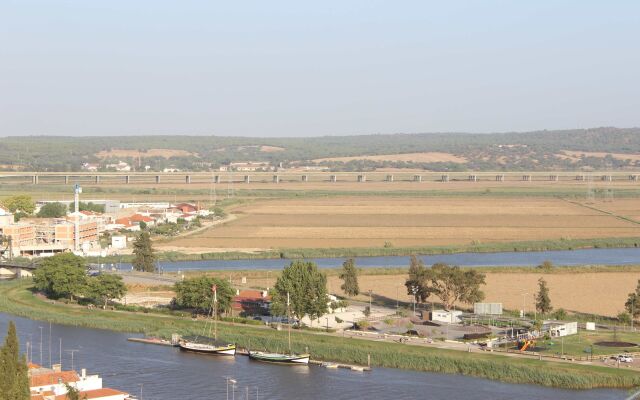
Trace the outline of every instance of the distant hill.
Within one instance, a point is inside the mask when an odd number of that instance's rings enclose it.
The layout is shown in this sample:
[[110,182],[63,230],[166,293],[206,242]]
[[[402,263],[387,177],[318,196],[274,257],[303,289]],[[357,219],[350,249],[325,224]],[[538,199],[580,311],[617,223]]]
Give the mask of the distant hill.
[[108,164],[120,161],[128,162],[135,170],[148,166],[156,172],[168,167],[184,170],[210,170],[231,162],[256,161],[286,166],[322,165],[333,170],[372,170],[378,168],[413,168],[444,171],[483,170],[552,170],[626,169],[640,168],[640,128],[595,128],[582,130],[568,130],[478,134],[453,133],[405,134],[318,137],[308,138],[259,138],[203,136],[58,137],[40,136],[18,137],[12,136],[0,139],[0,170],[67,171],[80,171],[83,163],[97,164],[101,170]]

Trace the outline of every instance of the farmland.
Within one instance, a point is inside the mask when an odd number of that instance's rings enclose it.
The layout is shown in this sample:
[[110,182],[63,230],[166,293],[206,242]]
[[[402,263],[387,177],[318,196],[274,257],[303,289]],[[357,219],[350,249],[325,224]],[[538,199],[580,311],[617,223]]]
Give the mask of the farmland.
[[570,202],[559,198],[488,197],[476,196],[446,197],[337,196],[320,198],[262,200],[238,206],[230,211],[238,217],[233,221],[186,238],[179,238],[164,244],[174,249],[183,248],[249,248],[260,249],[277,248],[326,248],[439,246],[522,241],[636,237],[640,235],[640,202],[632,199],[621,199],[614,202],[597,201],[588,203],[581,201]]
[[[486,277],[486,284],[483,288],[487,302],[501,302],[506,309],[517,310],[522,309],[523,301],[527,312],[533,312],[533,293],[537,293],[538,279],[543,276],[549,287],[552,304],[555,309],[562,308],[569,312],[601,315],[613,317],[624,310],[624,304],[629,293],[634,291],[640,276],[640,272],[579,272],[573,271],[544,274],[534,270],[529,272],[487,272]],[[374,298],[391,302],[395,302],[397,294],[400,302],[411,302],[411,298],[407,295],[404,285],[408,275],[402,274],[392,275],[361,275],[360,286],[363,291],[372,290]],[[339,293],[341,281],[335,276],[328,276],[328,287]],[[367,296],[361,296],[363,301]],[[523,300],[523,293],[527,294]]]

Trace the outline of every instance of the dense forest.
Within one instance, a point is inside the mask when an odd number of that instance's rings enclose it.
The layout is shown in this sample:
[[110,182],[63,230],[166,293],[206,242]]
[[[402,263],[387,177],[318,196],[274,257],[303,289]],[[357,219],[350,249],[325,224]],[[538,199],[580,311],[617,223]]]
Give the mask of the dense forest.
[[[640,128],[595,128],[583,130],[541,131],[517,133],[497,133],[477,134],[455,133],[403,134],[345,136],[331,136],[307,138],[264,138],[201,136],[136,136],[90,137],[11,136],[0,138],[0,170],[65,171],[80,171],[84,163],[99,164],[102,170],[110,163],[121,161],[129,163],[135,171],[147,166],[156,172],[168,167],[184,170],[210,170],[231,162],[259,161],[287,167],[306,165],[321,165],[333,170],[372,170],[378,168],[413,168],[444,171],[483,170],[539,170],[626,169],[640,167]],[[447,153],[467,161],[461,162],[406,160],[343,160],[311,161],[316,159],[355,156],[413,153],[430,152]],[[175,150],[164,154],[157,149]],[[628,158],[624,154],[637,155]],[[118,150],[133,150],[127,153]]]

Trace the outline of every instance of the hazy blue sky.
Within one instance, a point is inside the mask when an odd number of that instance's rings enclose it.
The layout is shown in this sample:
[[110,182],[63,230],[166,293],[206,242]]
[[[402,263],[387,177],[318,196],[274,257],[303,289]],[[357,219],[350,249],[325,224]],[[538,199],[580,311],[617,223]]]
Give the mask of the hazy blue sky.
[[0,0],[0,136],[34,134],[68,135],[139,134],[202,134],[268,136],[293,136],[407,132],[464,131],[475,132],[640,125],[640,1],[314,1],[225,1],[94,0],[60,1]]

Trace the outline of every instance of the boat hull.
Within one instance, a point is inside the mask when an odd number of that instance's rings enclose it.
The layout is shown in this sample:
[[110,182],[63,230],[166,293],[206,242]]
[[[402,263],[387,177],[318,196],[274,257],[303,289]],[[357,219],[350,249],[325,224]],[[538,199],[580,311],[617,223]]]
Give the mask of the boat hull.
[[254,360],[264,362],[293,365],[308,365],[310,358],[309,354],[294,355],[290,355],[271,353],[254,352],[250,351],[249,353],[249,357]]
[[180,343],[179,346],[182,351],[197,353],[201,354],[218,355],[234,356],[236,352],[236,345],[218,346],[206,345],[195,343],[186,343]]

